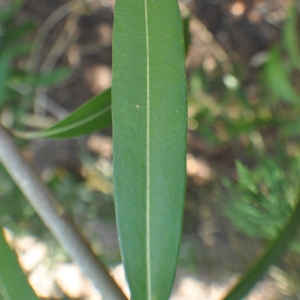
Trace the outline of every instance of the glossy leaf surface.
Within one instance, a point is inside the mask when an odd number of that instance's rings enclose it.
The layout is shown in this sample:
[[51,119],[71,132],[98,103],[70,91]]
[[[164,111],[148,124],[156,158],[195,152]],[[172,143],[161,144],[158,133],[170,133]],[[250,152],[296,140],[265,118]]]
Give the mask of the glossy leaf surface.
[[94,97],[90,100],[81,106],[76,110],[64,119],[58,122],[52,126],[42,131],[34,132],[15,132],[15,135],[24,138],[40,138],[63,139],[72,138],[92,133],[93,132],[102,129],[111,125],[111,88],[103,93]]
[[132,299],[156,299],[163,300],[169,298],[175,273],[180,242],[185,189],[186,129],[186,95],[184,59],[184,47],[182,23],[177,1],[173,0],[116,0],[113,45],[113,75],[112,100],[114,163],[114,181],[117,221],[120,243],[126,275],[131,289]]
[[26,278],[18,264],[16,256],[6,243],[1,228],[0,233],[0,288],[0,299],[7,300],[22,300],[26,299],[31,300],[36,300],[38,299],[28,283]]

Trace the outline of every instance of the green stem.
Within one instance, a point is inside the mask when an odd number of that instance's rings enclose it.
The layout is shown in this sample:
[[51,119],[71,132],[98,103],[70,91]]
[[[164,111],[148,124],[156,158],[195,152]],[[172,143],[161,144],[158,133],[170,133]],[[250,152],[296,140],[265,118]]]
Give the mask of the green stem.
[[299,190],[297,199],[297,203],[295,208],[289,220],[276,239],[269,246],[263,254],[250,268],[235,286],[231,290],[225,297],[223,300],[239,300],[246,296],[247,294],[252,288],[261,278],[271,265],[275,263],[280,257],[284,252],[295,235],[297,231],[300,224],[300,190]]

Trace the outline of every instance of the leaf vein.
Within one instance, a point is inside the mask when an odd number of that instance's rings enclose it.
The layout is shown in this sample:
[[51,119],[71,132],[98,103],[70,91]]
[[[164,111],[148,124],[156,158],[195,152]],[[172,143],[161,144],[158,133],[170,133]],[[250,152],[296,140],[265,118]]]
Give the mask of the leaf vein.
[[150,246],[150,69],[149,46],[149,38],[148,15],[148,5],[147,0],[144,0],[145,12],[145,22],[146,44],[146,248],[147,280],[147,299],[150,300],[152,299],[151,276],[151,269]]

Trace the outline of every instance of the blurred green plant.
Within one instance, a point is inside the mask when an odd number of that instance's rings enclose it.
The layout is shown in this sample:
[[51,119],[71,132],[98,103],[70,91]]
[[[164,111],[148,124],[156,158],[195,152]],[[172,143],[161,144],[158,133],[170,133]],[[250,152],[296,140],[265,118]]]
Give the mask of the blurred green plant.
[[[282,227],[290,217],[296,205],[294,197],[299,186],[300,165],[299,160],[300,107],[299,62],[300,53],[299,48],[299,14],[296,5],[292,5],[289,10],[283,28],[281,41],[264,54],[265,59],[260,66],[252,69],[247,65],[233,62],[230,70],[227,74],[221,66],[217,65],[213,72],[207,73],[203,66],[192,73],[189,85],[189,100],[190,104],[189,123],[190,129],[197,130],[204,141],[214,148],[226,145],[234,149],[243,149],[236,158],[249,163],[249,168],[240,161],[236,161],[237,181],[233,182],[219,172],[218,176],[222,178],[222,190],[219,194],[220,201],[228,206],[222,206],[231,222],[241,231],[247,235],[262,238],[269,241],[273,240],[280,232]],[[294,250],[300,252],[300,243],[295,240],[292,245]],[[249,85],[248,75],[252,73]]]
[[[248,140],[248,144],[257,150],[248,152],[248,157],[252,164],[253,168],[248,168],[238,160],[236,166],[238,178],[237,184],[233,184],[224,179],[224,184],[228,190],[227,200],[230,204],[226,212],[233,224],[248,235],[264,238],[270,240],[274,238],[285,221],[291,213],[294,207],[293,196],[296,192],[299,183],[298,179],[300,174],[299,153],[300,111],[300,96],[297,84],[299,61],[299,46],[297,42],[297,23],[298,15],[296,7],[292,6],[285,21],[282,39],[281,43],[269,51],[267,60],[260,71],[260,82],[256,83],[259,88],[257,102],[247,106],[248,99],[240,98],[237,116],[249,114],[248,122],[242,122],[241,118],[227,122],[223,120],[223,125],[230,140],[237,136],[242,140]],[[220,108],[228,112],[228,105]],[[296,243],[295,248],[300,249]],[[271,159],[269,153],[273,153]]]
[[[14,125],[13,123],[20,123],[20,118],[33,102],[28,100],[33,88],[39,86],[47,86],[52,85],[65,78],[70,72],[64,68],[58,68],[51,73],[42,75],[38,74],[28,73],[25,66],[26,56],[29,52],[32,46],[28,41],[31,34],[34,28],[34,24],[30,21],[18,21],[18,13],[22,6],[22,1],[14,0],[1,7],[0,14],[0,120],[7,125]],[[42,223],[31,206],[27,202],[24,197],[0,164],[0,195],[1,199],[13,199],[13,202],[9,205],[5,201],[0,201],[0,226],[7,226],[11,228],[16,232],[30,232],[39,236],[46,230]],[[7,112],[9,111],[9,120],[7,120]]]
[[[233,224],[247,235],[272,240],[276,237],[284,224],[291,214],[295,205],[294,195],[296,194],[298,186],[300,173],[300,165],[298,161],[289,164],[288,171],[285,171],[282,166],[278,166],[279,160],[277,159],[265,158],[260,160],[254,168],[248,168],[239,161],[236,162],[237,178],[236,184],[227,179],[223,180],[224,189],[226,190],[226,205],[225,212]],[[299,242],[297,248],[300,248]]]
[[13,62],[16,58],[28,53],[30,49],[30,44],[25,42],[24,39],[33,29],[33,25],[31,22],[27,22],[20,24],[16,24],[16,19],[15,15],[21,6],[19,5],[12,5],[0,11],[0,83],[0,104],[3,109],[3,105],[8,103],[13,106],[20,97],[20,94],[26,92],[23,87],[23,79],[25,78],[19,68],[16,67]]
[[[233,62],[230,71],[226,73],[219,63],[209,75],[202,66],[191,74],[191,79],[189,83],[189,105],[190,111],[189,128],[196,129],[205,140],[215,146],[219,145],[240,143],[255,155],[265,150],[265,145],[268,149],[284,145],[283,141],[298,136],[300,131],[300,114],[299,61],[300,53],[298,39],[297,23],[299,15],[294,4],[289,10],[284,25],[280,42],[264,54],[265,59],[259,68],[253,69],[247,64]],[[262,137],[265,131],[269,131],[267,146]],[[248,85],[248,77],[251,73],[251,86]],[[253,80],[254,76],[258,79]]]
[[[246,147],[255,146],[253,140],[253,135],[261,130],[278,124],[278,120],[273,117],[269,102],[258,101],[249,98],[246,87],[242,84],[245,70],[240,66],[232,66],[236,69],[232,73],[224,74],[219,65],[214,73],[209,76],[202,67],[191,75],[190,85],[189,104],[190,113],[189,126],[190,129],[196,129],[204,140],[215,146],[220,146],[226,144],[235,143],[239,141]],[[259,87],[259,82],[256,83]]]
[[[22,1],[13,1],[5,6],[0,10],[0,116],[6,125],[12,126],[20,123],[20,119],[24,112],[29,109],[32,104],[32,92],[35,87],[45,87],[50,86],[64,79],[70,74],[69,69],[65,68],[57,68],[50,73],[38,74],[32,72],[28,72],[26,65],[26,55],[31,51],[32,45],[29,41],[29,36],[32,32],[34,28],[33,22],[29,21],[18,22],[18,13],[22,6]],[[9,114],[9,121],[7,117]]]

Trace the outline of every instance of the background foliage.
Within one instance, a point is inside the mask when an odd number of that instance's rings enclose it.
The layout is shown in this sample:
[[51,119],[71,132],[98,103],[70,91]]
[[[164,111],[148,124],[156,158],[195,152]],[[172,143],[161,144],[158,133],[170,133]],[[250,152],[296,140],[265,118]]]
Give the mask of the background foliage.
[[[189,106],[189,153],[193,155],[192,166],[201,173],[188,169],[189,173],[183,242],[180,258],[181,266],[197,274],[199,269],[210,269],[212,279],[217,276],[213,265],[218,264],[224,268],[224,274],[243,270],[250,260],[244,257],[254,257],[267,240],[273,239],[292,211],[299,175],[299,113],[299,66],[298,23],[299,13],[295,7],[290,7],[286,19],[279,24],[280,30],[278,41],[262,51],[263,57],[257,68],[249,65],[250,60],[230,58],[230,68],[218,60],[213,70],[208,70],[206,62],[188,68]],[[39,26],[18,17],[29,7],[12,4],[0,11],[0,90],[1,122],[7,126],[23,130],[26,126],[26,115],[42,117],[37,127],[44,127],[45,122],[52,121],[53,117],[48,111],[41,114],[34,112],[33,100],[37,88],[46,88],[45,94],[60,99],[59,86],[65,87],[71,94],[67,104],[62,101],[58,104],[72,110],[76,99],[81,96],[76,90],[76,74],[78,65],[65,57],[70,57],[70,52],[56,63],[57,69],[47,73],[28,70],[26,65],[32,44],[32,36]],[[111,157],[106,153],[94,149],[90,139],[77,139],[74,146],[77,164],[60,157],[53,163],[47,162],[47,151],[43,151],[46,168],[36,165],[45,181],[56,192],[76,220],[85,228],[96,227],[89,221],[101,218],[110,226],[114,219],[111,182]],[[0,224],[12,229],[19,234],[30,234],[50,239],[40,221],[10,180],[5,171],[1,169],[0,196]],[[100,7],[101,49],[95,49],[102,54],[100,61],[102,65],[109,65],[111,59],[106,53],[111,46],[105,42],[104,28],[109,28],[111,12],[105,7]],[[95,230],[91,230],[90,238],[98,252],[103,254],[108,264],[117,262],[120,258],[117,250],[112,254],[106,240],[96,242]],[[70,48],[79,49],[83,65],[98,65],[84,51],[96,51],[84,44],[86,37],[83,33]],[[73,18],[78,18],[79,32],[88,29],[94,21],[89,20],[90,7],[70,13]],[[292,266],[300,261],[294,252],[279,265],[282,271],[294,275],[294,281],[298,280],[298,270]],[[37,157],[37,147],[33,142],[19,142],[29,157]],[[289,278],[286,289],[276,287],[284,294],[288,290],[297,295],[297,289],[288,288],[294,284]],[[233,254],[218,254],[217,247],[230,249]],[[110,129],[100,133],[101,137],[110,139]],[[58,22],[55,32],[59,33],[64,24]],[[90,98],[93,91],[81,98],[81,102]],[[203,176],[204,165],[212,175]],[[45,52],[54,39],[50,36]],[[255,245],[247,251],[243,245]],[[193,38],[188,51],[193,51]],[[98,35],[89,31],[92,38]],[[299,249],[297,241],[293,249]],[[73,86],[68,85],[68,81],[73,82]],[[13,200],[15,205],[7,205]],[[190,28],[193,37],[192,22]]]

